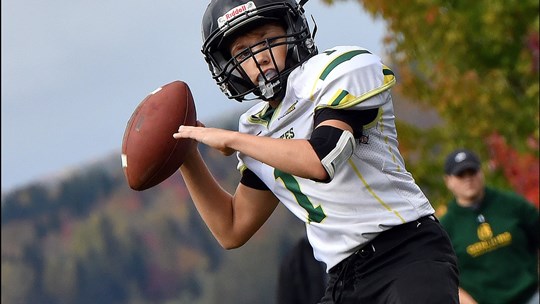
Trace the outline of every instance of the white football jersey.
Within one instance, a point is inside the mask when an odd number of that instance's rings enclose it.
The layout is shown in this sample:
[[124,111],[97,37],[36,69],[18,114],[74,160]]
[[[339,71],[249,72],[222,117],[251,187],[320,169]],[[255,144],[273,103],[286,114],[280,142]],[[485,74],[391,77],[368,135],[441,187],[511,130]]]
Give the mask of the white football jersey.
[[381,232],[397,225],[415,220],[420,217],[435,213],[433,208],[406,168],[399,151],[390,88],[395,84],[395,78],[391,70],[382,63],[380,58],[360,47],[340,46],[323,52],[311,58],[290,74],[284,99],[272,113],[267,102],[259,102],[240,117],[239,132],[262,136],[291,139],[307,139],[311,136],[315,111],[320,108],[355,110],[379,108],[378,116],[372,123],[364,127],[363,136],[356,140],[356,148],[349,160],[336,170],[334,178],[326,183],[298,177],[273,168],[239,152],[239,171],[248,168],[254,172],[292,213],[305,222],[308,238],[314,250],[315,257],[326,264],[328,270],[371,240]]

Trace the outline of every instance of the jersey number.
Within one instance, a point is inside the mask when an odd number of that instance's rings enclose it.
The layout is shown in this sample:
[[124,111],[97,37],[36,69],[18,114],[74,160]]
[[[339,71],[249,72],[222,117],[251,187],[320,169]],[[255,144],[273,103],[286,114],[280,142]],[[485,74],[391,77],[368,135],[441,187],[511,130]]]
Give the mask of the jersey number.
[[314,207],[314,206],[307,196],[303,194],[297,181],[292,175],[276,169],[274,171],[274,176],[276,180],[280,178],[283,182],[285,186],[294,196],[299,205],[303,208],[308,212],[308,221],[320,223],[326,216],[323,211],[321,206]]

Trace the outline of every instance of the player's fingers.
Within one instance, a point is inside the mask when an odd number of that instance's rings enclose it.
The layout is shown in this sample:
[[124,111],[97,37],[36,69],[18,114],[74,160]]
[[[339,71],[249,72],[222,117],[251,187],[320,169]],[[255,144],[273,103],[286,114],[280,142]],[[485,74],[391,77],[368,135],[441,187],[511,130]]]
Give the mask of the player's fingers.
[[184,138],[190,138],[190,129],[195,128],[193,127],[181,125],[178,130],[177,133],[174,133],[173,136],[175,139]]
[[178,130],[178,133],[184,133],[193,132],[195,130],[199,129],[199,127],[189,126],[185,125],[181,125]]

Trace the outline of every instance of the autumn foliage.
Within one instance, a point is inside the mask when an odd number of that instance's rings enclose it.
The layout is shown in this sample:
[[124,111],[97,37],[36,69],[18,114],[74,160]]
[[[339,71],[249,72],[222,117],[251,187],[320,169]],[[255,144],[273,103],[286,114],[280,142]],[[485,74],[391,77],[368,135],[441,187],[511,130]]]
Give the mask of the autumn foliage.
[[[490,151],[491,157],[490,165],[495,169],[501,169],[514,190],[519,193],[538,208],[540,199],[539,186],[540,182],[539,177],[539,159],[529,154],[521,155],[507,144],[503,137],[497,134],[494,134],[488,138],[487,143]],[[531,140],[531,144],[537,146],[538,142]]]
[[[409,153],[417,160],[415,172],[420,184],[434,186],[433,177],[442,175],[442,164],[444,156],[455,148],[466,147],[479,153],[481,157],[501,169],[486,172],[488,183],[499,179],[502,171],[507,185],[538,205],[538,145],[539,135],[539,3],[535,0],[423,1],[397,1],[363,0],[358,3],[375,18],[383,19],[387,26],[387,31],[384,41],[386,54],[381,54],[396,73],[398,82],[395,91],[417,104],[435,110],[442,120],[435,130],[416,131],[414,139],[401,137],[400,142]],[[437,141],[424,138],[437,134]],[[441,189],[431,189],[427,191],[443,193]],[[339,6],[339,1],[325,0]]]

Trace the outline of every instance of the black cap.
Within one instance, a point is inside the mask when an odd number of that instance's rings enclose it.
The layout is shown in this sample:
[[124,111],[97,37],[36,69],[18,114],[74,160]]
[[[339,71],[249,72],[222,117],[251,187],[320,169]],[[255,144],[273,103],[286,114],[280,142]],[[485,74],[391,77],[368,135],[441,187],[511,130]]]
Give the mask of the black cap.
[[448,155],[445,162],[444,170],[447,175],[457,175],[461,172],[468,169],[479,170],[481,166],[480,158],[474,153],[466,149],[457,149]]

